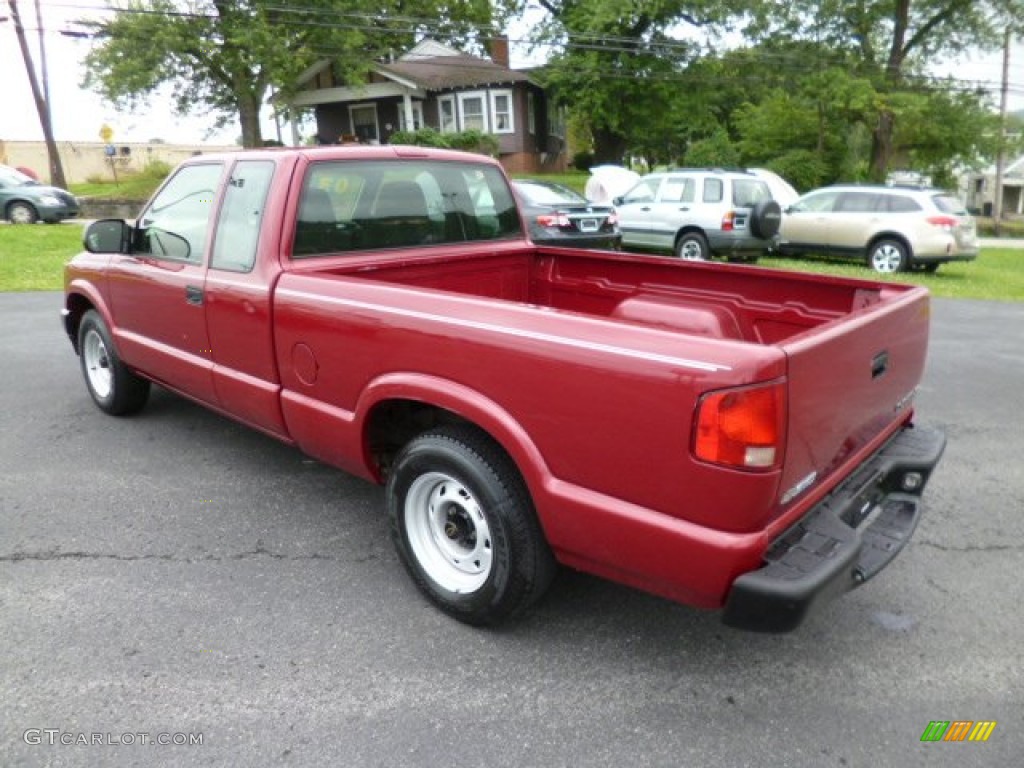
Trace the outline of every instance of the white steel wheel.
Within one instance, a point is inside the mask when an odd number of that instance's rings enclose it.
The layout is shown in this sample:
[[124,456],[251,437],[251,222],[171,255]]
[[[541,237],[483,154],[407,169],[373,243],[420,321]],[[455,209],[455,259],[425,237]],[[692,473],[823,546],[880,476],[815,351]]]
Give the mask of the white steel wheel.
[[491,572],[493,554],[490,529],[479,504],[467,488],[453,477],[441,472],[432,472],[419,476],[410,487],[406,497],[403,513],[410,546],[416,558],[428,576],[444,589],[454,593],[464,593],[476,591],[485,583]]
[[900,242],[893,240],[882,240],[872,246],[869,255],[869,266],[875,271],[882,274],[890,274],[903,271],[907,268],[907,253],[905,248]]
[[440,426],[414,438],[397,454],[388,474],[386,495],[392,538],[403,565],[420,591],[442,611],[470,625],[493,625],[520,613],[541,597],[555,574],[555,561],[542,532],[528,490],[514,462],[490,436],[469,424]]
[[105,322],[96,310],[89,310],[83,314],[78,328],[77,347],[80,358],[80,366],[88,392],[99,408],[112,415],[124,415],[138,411],[145,405],[150,389],[150,382],[139,377],[120,361]]
[[95,328],[90,328],[83,334],[82,347],[83,368],[89,388],[98,398],[105,399],[110,396],[113,386],[112,374],[110,366],[110,357],[103,339]]

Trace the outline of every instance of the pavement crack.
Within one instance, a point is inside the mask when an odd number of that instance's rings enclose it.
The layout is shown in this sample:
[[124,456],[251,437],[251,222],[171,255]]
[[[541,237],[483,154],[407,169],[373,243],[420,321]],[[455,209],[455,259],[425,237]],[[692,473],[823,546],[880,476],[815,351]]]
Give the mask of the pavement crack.
[[963,545],[964,546],[954,546],[942,544],[928,540],[921,539],[913,541],[916,546],[924,546],[933,548],[943,552],[956,552],[960,553],[983,552],[988,552],[1019,551],[1024,550],[1024,545],[1018,544]]
[[[225,555],[184,556],[173,554],[152,554],[126,555],[114,553],[75,551],[39,551],[33,552],[21,551],[0,555],[0,563],[39,562],[102,560],[124,562],[160,561],[186,563],[223,562],[256,559],[265,557],[283,561],[336,560],[340,558],[320,553],[314,553],[307,555],[290,555],[273,552],[262,547],[256,549]],[[361,558],[361,560],[374,559],[375,556]]]

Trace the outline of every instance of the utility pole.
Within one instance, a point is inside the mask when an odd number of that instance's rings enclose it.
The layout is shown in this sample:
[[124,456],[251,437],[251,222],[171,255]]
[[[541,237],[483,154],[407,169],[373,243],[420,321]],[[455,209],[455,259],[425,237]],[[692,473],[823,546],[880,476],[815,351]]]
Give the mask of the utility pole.
[[43,132],[48,154],[50,170],[50,183],[55,186],[63,188],[67,186],[59,153],[53,135],[48,102],[40,88],[16,0],[9,0],[9,4],[16,35],[18,40]]
[[996,166],[996,173],[993,208],[994,229],[996,236],[1000,236],[1003,210],[1003,184],[1006,159],[1005,153],[1009,70],[1010,45],[1011,41],[1011,31],[1008,26],[1005,31],[1000,102],[1000,122]]

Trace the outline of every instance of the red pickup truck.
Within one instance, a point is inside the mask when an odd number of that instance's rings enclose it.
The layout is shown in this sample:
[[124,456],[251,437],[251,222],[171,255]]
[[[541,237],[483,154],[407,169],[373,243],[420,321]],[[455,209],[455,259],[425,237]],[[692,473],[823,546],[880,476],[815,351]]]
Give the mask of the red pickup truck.
[[386,486],[387,511],[397,552],[416,584],[439,608],[470,624],[491,624],[521,612],[546,590],[558,562],[704,609],[722,609],[727,624],[763,631],[789,631],[822,599],[861,584],[887,565],[908,541],[920,515],[920,496],[945,447],[942,433],[912,426],[913,397],[924,367],[929,324],[929,296],[924,288],[637,255],[535,245],[528,240],[506,177],[497,162],[479,155],[406,147],[351,147],[257,151],[194,157],[175,170],[133,224],[103,220],[86,229],[83,252],[67,265],[64,323],[93,401],[109,414],[139,411],[152,381],[290,444],[328,464]]

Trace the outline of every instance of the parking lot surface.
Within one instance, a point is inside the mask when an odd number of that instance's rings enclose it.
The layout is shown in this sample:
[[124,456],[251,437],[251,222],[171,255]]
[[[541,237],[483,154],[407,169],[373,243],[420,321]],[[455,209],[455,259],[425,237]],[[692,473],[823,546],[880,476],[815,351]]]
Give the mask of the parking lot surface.
[[[105,416],[91,404],[60,322],[58,294],[0,294],[0,718],[0,766],[544,766],[1014,766],[1024,753],[1024,587],[1024,305],[936,300],[929,365],[918,399],[918,420],[947,430],[949,449],[927,492],[925,514],[909,548],[869,585],[830,604],[790,636],[753,635],[725,628],[715,616],[565,570],[542,603],[516,625],[498,630],[475,630],[448,619],[421,600],[391,549],[380,490],[306,458],[298,452],[158,389],[142,414],[122,420]],[[930,721],[996,721],[987,743],[921,743]]]

